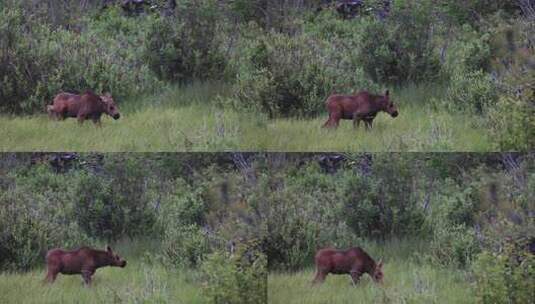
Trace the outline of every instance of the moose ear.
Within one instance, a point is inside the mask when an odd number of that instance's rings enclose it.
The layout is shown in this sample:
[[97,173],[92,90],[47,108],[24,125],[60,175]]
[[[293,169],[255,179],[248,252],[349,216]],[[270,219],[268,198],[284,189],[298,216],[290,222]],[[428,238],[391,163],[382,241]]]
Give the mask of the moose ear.
[[110,92],[106,92],[105,95],[107,97],[111,98],[112,96]]
[[112,250],[110,246],[108,245],[107,244],[106,249],[108,253],[112,253]]
[[389,91],[388,88],[385,92],[385,96],[389,96]]
[[377,266],[377,268],[382,268],[383,264],[382,258],[381,258],[378,263]]

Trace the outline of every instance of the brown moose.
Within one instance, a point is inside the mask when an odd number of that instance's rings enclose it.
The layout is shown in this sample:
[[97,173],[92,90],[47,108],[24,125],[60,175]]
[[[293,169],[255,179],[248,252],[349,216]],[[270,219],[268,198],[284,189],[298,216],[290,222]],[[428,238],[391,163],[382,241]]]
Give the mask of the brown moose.
[[382,111],[388,113],[393,117],[397,117],[399,113],[396,106],[394,104],[389,98],[389,92],[387,89],[384,95],[373,95],[366,91],[362,91],[355,95],[339,95],[337,94],[329,96],[326,102],[326,106],[329,113],[329,118],[322,127],[332,127],[337,128],[341,119],[353,120],[353,126],[354,128],[359,126],[361,120],[365,122],[366,129],[372,128],[373,120],[378,112]]
[[55,249],[49,250],[46,256],[47,274],[45,280],[50,283],[54,282],[58,273],[68,275],[77,274],[81,274],[86,285],[90,285],[91,281],[91,277],[95,272],[99,268],[107,266],[125,267],[127,263],[126,261],[113,252],[111,248],[107,246],[106,251],[93,249],[86,247],[82,247],[76,250],[71,251],[67,251],[60,249]]
[[62,120],[71,117],[76,117],[81,124],[87,119],[91,119],[96,124],[100,125],[100,118],[104,112],[116,120],[120,118],[120,113],[112,97],[109,93],[99,96],[90,91],[87,91],[82,95],[67,93],[59,93],[54,99],[53,104],[47,106],[47,111],[50,117]]
[[351,276],[353,284],[357,284],[360,278],[364,273],[368,273],[373,280],[378,283],[382,283],[383,277],[383,273],[382,268],[383,264],[381,260],[376,264],[374,260],[362,249],[359,247],[355,247],[345,250],[340,250],[329,248],[319,250],[315,256],[316,272],[313,283],[322,283],[328,274],[348,274]]

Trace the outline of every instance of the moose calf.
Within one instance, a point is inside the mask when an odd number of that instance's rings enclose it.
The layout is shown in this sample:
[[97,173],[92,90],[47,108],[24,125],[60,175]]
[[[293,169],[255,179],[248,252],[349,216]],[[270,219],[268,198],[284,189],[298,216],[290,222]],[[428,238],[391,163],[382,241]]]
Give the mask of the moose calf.
[[82,123],[87,119],[91,119],[96,124],[100,124],[100,118],[104,112],[116,120],[120,118],[119,110],[110,94],[107,94],[99,96],[90,91],[87,91],[82,95],[67,93],[59,93],[54,99],[53,104],[47,106],[47,111],[50,117],[54,117],[62,120],[70,117],[77,118],[80,123]]
[[313,283],[322,283],[328,274],[349,274],[351,277],[354,284],[358,283],[361,276],[366,272],[376,283],[382,283],[383,277],[383,273],[382,268],[383,264],[381,260],[376,264],[374,260],[362,249],[359,247],[355,247],[345,250],[340,250],[329,248],[319,250],[315,256],[316,272]]
[[54,282],[59,272],[66,275],[81,274],[86,285],[90,285],[91,281],[91,277],[95,272],[99,268],[107,266],[125,267],[127,263],[126,261],[113,252],[111,248],[107,246],[106,251],[98,250],[87,247],[82,247],[76,250],[71,251],[67,251],[60,249],[53,249],[49,251],[46,256],[47,274],[45,280],[50,283]]
[[371,128],[374,119],[378,112],[382,111],[390,114],[393,118],[397,117],[399,113],[397,108],[389,98],[389,91],[387,90],[384,95],[373,95],[366,91],[362,91],[355,95],[330,95],[326,101],[326,106],[329,113],[329,118],[322,127],[332,127],[337,128],[339,124],[340,119],[353,120],[353,126],[358,127],[361,120],[365,122],[367,130]]

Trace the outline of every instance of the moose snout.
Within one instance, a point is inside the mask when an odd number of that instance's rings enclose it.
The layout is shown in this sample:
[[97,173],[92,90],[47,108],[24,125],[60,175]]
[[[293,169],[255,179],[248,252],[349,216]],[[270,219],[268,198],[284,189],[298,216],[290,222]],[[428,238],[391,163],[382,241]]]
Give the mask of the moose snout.
[[112,116],[114,119],[114,120],[118,120],[120,118],[120,114],[118,113]]
[[124,268],[127,264],[127,262],[126,261],[122,261],[121,265],[119,266],[122,268]]
[[395,118],[396,117],[397,117],[399,113],[397,112],[399,111],[395,111],[390,115]]

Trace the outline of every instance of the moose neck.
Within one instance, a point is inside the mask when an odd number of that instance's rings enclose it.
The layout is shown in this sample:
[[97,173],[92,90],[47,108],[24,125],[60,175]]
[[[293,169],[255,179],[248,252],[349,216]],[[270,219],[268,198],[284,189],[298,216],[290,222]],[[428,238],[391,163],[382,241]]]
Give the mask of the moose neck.
[[94,265],[98,268],[101,267],[110,266],[112,263],[112,259],[109,255],[108,252],[99,250],[96,255],[97,255],[96,264]]
[[367,267],[368,268],[364,270],[371,276],[373,276],[373,275],[375,271],[376,266],[376,262],[370,257],[370,263],[368,263]]
[[387,102],[384,98],[380,98],[383,96],[378,96],[377,103],[376,101],[377,106],[377,110],[380,111],[386,112],[387,106]]

